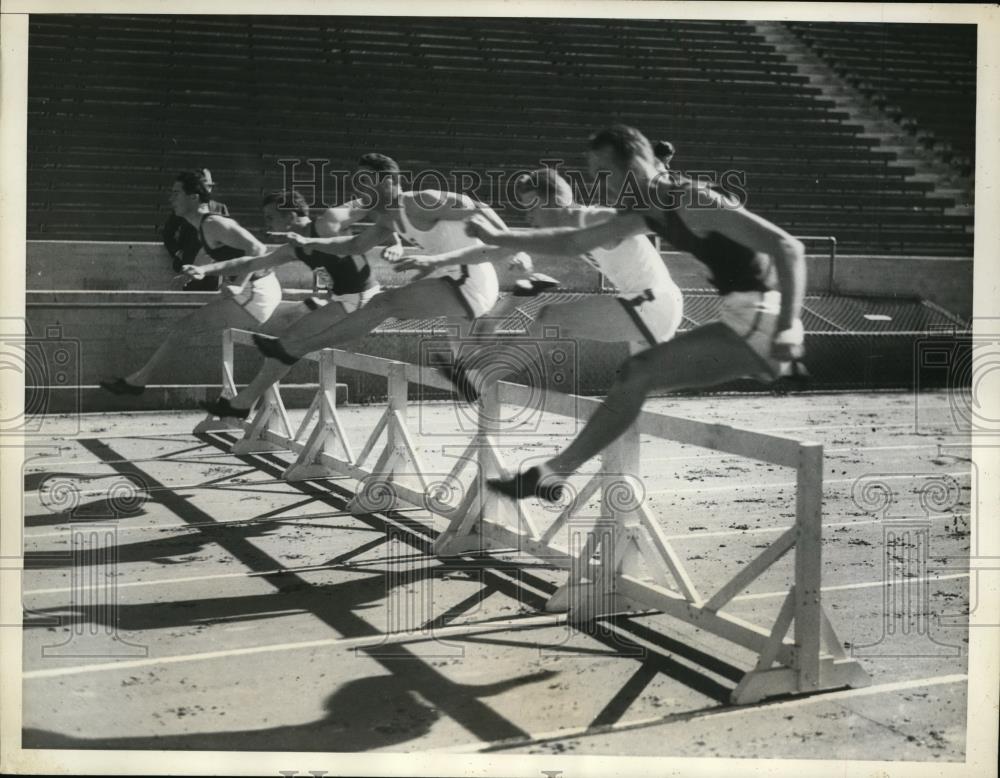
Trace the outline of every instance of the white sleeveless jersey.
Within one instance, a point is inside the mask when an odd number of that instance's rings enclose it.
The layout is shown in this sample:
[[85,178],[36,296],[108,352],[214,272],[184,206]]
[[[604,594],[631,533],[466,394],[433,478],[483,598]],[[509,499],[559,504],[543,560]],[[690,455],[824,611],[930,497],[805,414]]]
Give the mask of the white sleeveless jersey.
[[[412,198],[410,194],[403,196],[397,216],[398,233],[423,254],[442,254],[473,245],[483,245],[481,241],[466,234],[464,220],[446,220],[436,221],[430,229],[425,231],[415,228],[407,217],[405,201]],[[450,276],[468,286],[486,291],[498,288],[498,278],[492,262],[468,265],[456,265],[434,272],[430,277]]]
[[[646,290],[667,290],[673,287],[674,283],[661,256],[647,236],[636,235],[625,239],[612,248],[599,247],[581,255],[589,264],[603,274],[622,297],[632,297],[640,295]],[[603,222],[614,215],[615,211],[589,206],[580,207],[580,226],[589,226]]]

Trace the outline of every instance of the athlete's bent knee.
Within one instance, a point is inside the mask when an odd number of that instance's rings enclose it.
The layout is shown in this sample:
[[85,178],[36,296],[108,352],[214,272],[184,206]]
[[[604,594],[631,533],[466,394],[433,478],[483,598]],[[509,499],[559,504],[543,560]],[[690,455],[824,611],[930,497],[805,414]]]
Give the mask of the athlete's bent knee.
[[402,288],[387,290],[375,296],[364,306],[373,312],[376,311],[391,315],[396,314],[400,307],[401,303],[400,290],[406,287],[400,287]]
[[619,383],[624,383],[637,390],[642,390],[652,385],[655,372],[653,363],[641,354],[629,358],[620,366],[617,372],[617,379]]

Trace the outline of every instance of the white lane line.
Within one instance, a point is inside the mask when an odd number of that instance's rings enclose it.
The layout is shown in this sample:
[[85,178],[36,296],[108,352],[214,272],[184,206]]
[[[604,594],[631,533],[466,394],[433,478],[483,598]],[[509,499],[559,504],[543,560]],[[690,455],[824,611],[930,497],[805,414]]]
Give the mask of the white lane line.
[[[366,568],[362,566],[364,561],[351,563],[315,565],[289,568],[279,568],[263,571],[224,573],[142,581],[120,582],[115,583],[117,589],[212,581],[237,578],[242,579],[260,578],[282,574],[301,575],[339,569],[348,572],[365,572]],[[26,591],[22,591],[22,596],[57,594],[80,591],[81,587],[66,586]],[[92,584],[96,588],[106,588],[108,583],[97,581]],[[386,559],[373,560],[373,564],[386,564]],[[437,561],[437,557],[425,557],[421,555],[421,559]]]
[[[317,565],[298,568],[283,568],[260,572],[233,573],[131,582],[120,582],[116,584],[118,588],[161,585],[233,578],[251,578],[286,573],[313,572],[344,568],[346,565]],[[788,529],[787,525],[777,527],[752,528],[744,530],[730,530],[710,532],[692,531],[683,534],[665,535],[666,540],[674,541],[697,540],[703,538],[728,537],[755,534],[777,534]],[[829,528],[875,525],[884,523],[882,519],[873,519],[823,523],[823,529]],[[23,591],[22,595],[66,593],[77,590],[72,587],[60,587],[56,588]],[[971,514],[965,513],[935,514],[929,518],[934,519],[968,518]],[[32,538],[52,536],[65,537],[65,532],[26,536]],[[163,529],[184,529],[187,525],[176,525]],[[909,517],[894,517],[895,519],[914,518],[925,518],[922,514]],[[36,568],[25,572],[40,572],[45,568]],[[120,528],[119,533],[124,529],[142,530],[146,527],[137,528]]]
[[[252,469],[241,473],[235,473],[214,484],[179,484],[143,489],[144,493],[151,495],[162,492],[191,491],[195,490],[212,491],[258,491],[279,496],[288,496],[302,494],[298,489],[287,491],[283,489],[257,489],[263,486],[290,487],[293,483],[280,479],[266,479],[227,483],[223,481],[232,478],[243,477],[256,470]],[[720,492],[737,490],[745,488],[773,488],[795,486],[796,481],[778,481],[780,482],[746,484],[742,483],[709,486],[673,488],[647,491],[646,494],[686,494],[706,492]],[[853,483],[863,475],[851,478],[824,479],[823,485]],[[958,472],[932,473],[937,476],[971,477],[971,464],[968,470]],[[108,490],[89,490],[79,492],[79,497],[95,497],[108,494]],[[881,476],[882,480],[897,480],[907,478],[914,478],[914,473]],[[321,479],[330,481],[351,480],[352,477],[343,475],[330,475]],[[41,499],[41,494],[35,492],[25,494],[24,498]],[[652,474],[647,474],[642,477],[646,479],[653,478]],[[732,474],[719,477],[734,478]],[[832,468],[838,467],[837,463],[831,463]],[[591,473],[579,473],[588,477]]]
[[23,680],[32,680],[100,672],[112,672],[146,667],[224,659],[233,657],[326,647],[354,648],[383,643],[404,643],[433,641],[441,638],[468,634],[553,626],[566,622],[566,614],[549,615],[508,619],[440,627],[430,632],[408,632],[388,633],[352,638],[332,638],[274,644],[191,654],[150,658],[28,671],[22,674]]
[[[117,588],[129,588],[204,582],[238,578],[242,579],[257,578],[281,574],[306,574],[344,568],[344,565],[318,565],[299,568],[281,569],[249,573],[232,573],[130,582],[117,583]],[[825,592],[881,587],[887,583],[883,580],[859,582],[849,584],[822,586],[820,591]],[[962,579],[971,576],[968,572],[903,579],[907,583],[919,583]],[[26,591],[22,592],[22,596],[61,594],[81,591],[81,587],[66,586]],[[787,590],[745,594],[734,597],[733,601],[777,598],[787,596]],[[105,586],[98,581],[94,586]]]
[[[741,530],[730,530],[707,532],[694,530],[681,534],[667,535],[666,540],[696,540],[701,538],[726,537],[754,534],[775,534],[786,531],[790,526],[752,528]],[[920,519],[932,520],[937,519],[968,518],[971,514],[964,512],[959,513],[942,513],[929,516],[922,514],[910,516],[893,516],[893,520]],[[872,519],[837,522],[822,523],[823,529],[841,527],[847,527],[884,524],[884,519]]]
[[[216,482],[206,482],[190,484],[169,484],[153,487],[136,488],[134,492],[152,495],[166,492],[170,493],[189,490],[218,491],[258,490],[258,487],[269,486],[293,487],[293,483],[279,478],[260,478],[256,480],[237,481],[232,479],[247,477],[252,474],[263,473],[257,468],[246,468],[241,471],[219,477]],[[75,491],[74,496],[81,498],[101,497],[110,494],[111,483],[108,489]],[[299,489],[285,490],[261,489],[267,494],[302,494]],[[35,489],[24,494],[24,500],[42,500],[44,496]],[[348,479],[348,476],[333,475],[322,478],[331,481]],[[111,474],[97,477],[102,480],[113,475],[118,479],[130,480],[124,475]]]
[[[968,578],[970,573],[957,573],[947,575],[904,578],[894,581],[885,580],[828,586],[821,587],[821,592],[830,592],[882,587],[891,584],[930,583],[940,581],[954,580]],[[734,597],[732,601],[741,601],[784,597],[788,595],[788,590],[745,594]]]
[[[184,455],[176,460],[169,455],[139,459],[103,460],[76,460],[56,462],[50,462],[24,468],[25,473],[42,473],[53,467],[88,467],[126,463],[140,463],[159,462],[171,464],[196,464],[185,461],[192,459],[232,459],[225,464],[232,466],[243,463],[235,455],[224,452],[217,452],[209,454]],[[968,448],[971,444],[935,443],[882,446],[852,446],[826,449],[825,454],[844,453],[853,453],[867,451],[891,451],[936,449],[942,446],[949,447],[958,446]],[[705,449],[676,442],[676,445],[690,449],[691,453],[687,455],[678,455],[663,457],[643,457],[643,461],[665,461],[735,457],[736,455],[725,453],[708,453]],[[778,429],[757,430],[763,432],[774,432]],[[667,443],[675,442],[664,438]]]
[[[137,431],[133,433],[127,433],[107,435],[98,431],[86,431],[70,436],[61,436],[57,439],[64,441],[107,440],[134,439],[155,441],[160,438],[179,438],[186,437],[196,443],[201,441],[190,431],[174,432],[158,432],[153,434]],[[106,414],[110,418],[116,414]],[[52,433],[54,438],[56,433]]]
[[665,724],[680,723],[703,718],[713,720],[745,715],[759,715],[762,711],[790,709],[825,702],[837,702],[854,698],[951,684],[968,683],[968,674],[953,674],[880,684],[860,688],[820,693],[801,698],[739,706],[722,706],[715,708],[621,722],[597,727],[588,726],[568,728],[532,735],[528,738],[521,738],[485,743],[470,743],[426,750],[429,753],[473,753],[531,746],[547,742],[594,735],[604,735]]
[[[169,532],[213,530],[229,527],[240,527],[257,524],[291,524],[311,522],[320,519],[347,518],[357,518],[357,515],[347,511],[294,515],[254,516],[243,519],[222,520],[211,522],[202,522],[163,524],[152,524],[117,526],[116,533],[135,532],[145,531],[158,533]],[[58,529],[52,531],[33,533],[24,533],[23,540],[30,540],[53,537],[66,538],[66,532],[72,528],[85,531],[89,522],[79,522],[74,525],[68,524],[52,525]],[[425,508],[416,507],[397,507],[388,511],[395,514],[427,512]],[[117,521],[110,516],[108,521]],[[365,529],[360,524],[357,529]],[[299,504],[291,507],[301,507]],[[325,525],[310,525],[321,527]]]
[[[833,454],[884,451],[928,450],[936,450],[943,446],[951,446],[955,444],[921,444],[885,446],[855,446],[835,448],[826,448],[824,452],[827,455]],[[720,459],[724,458],[743,459],[737,455],[726,453],[718,453],[704,454],[696,447],[690,447],[693,453],[687,455],[676,455],[664,457],[642,457],[642,462],[691,461],[699,461],[709,459]],[[941,456],[951,456],[947,451],[941,451]],[[964,448],[968,448],[967,444],[958,444]]]
[[212,453],[200,454],[177,453],[177,459],[173,458],[175,454],[165,454],[160,456],[129,459],[125,458],[108,460],[73,460],[46,462],[24,468],[24,473],[31,474],[44,472],[54,467],[93,467],[99,465],[109,465],[127,463],[131,464],[157,462],[172,464],[198,464],[187,460],[201,460],[226,459],[233,460],[226,464],[246,466],[236,456],[216,449]]
[[[796,486],[796,481],[781,481],[769,483],[741,483],[710,486],[652,490],[646,492],[647,495],[666,494],[696,494],[714,492],[734,491],[744,489],[768,489],[792,487]],[[855,483],[863,475],[852,478],[824,479],[823,485]],[[904,474],[880,475],[880,480],[891,480],[912,479],[916,475],[912,473]],[[971,477],[971,469],[966,471],[943,473],[933,473],[934,476],[965,477]]]
[[[155,525],[117,526],[117,533],[138,532],[199,531],[203,528],[218,528],[230,525],[243,525],[259,523],[273,523],[278,524],[301,523],[318,519],[341,518],[351,518],[355,515],[345,511],[331,514],[324,513],[295,516],[253,517],[248,519],[214,523]],[[735,536],[745,534],[770,533],[781,532],[789,527],[779,526],[708,532],[693,530],[686,533],[665,536],[670,540],[685,540],[694,538]],[[930,516],[923,514],[916,514],[908,516],[892,516],[893,520],[924,519],[932,520],[937,519],[966,518],[971,515],[967,512],[938,513]],[[24,541],[55,537],[65,540],[67,531],[71,529],[71,524],[56,525],[57,530],[39,533],[24,533]],[[883,523],[883,519],[872,519],[838,522],[823,522],[822,527],[860,526]],[[411,513],[425,510],[420,508],[393,508],[392,513]],[[324,529],[324,525],[311,525]],[[596,500],[587,505],[598,504]],[[77,528],[86,526],[82,524]]]
[[[303,568],[277,569],[260,572],[244,572],[183,577],[145,581],[121,582],[115,582],[116,589],[162,585],[170,585],[238,578],[242,579],[284,574],[299,574],[343,567],[343,565],[326,565]],[[77,587],[67,586],[26,591],[22,591],[22,596],[28,596],[66,593],[80,589]],[[106,587],[103,582],[94,582],[94,587]]]
[[[922,427],[932,426],[925,422],[914,421],[905,423],[880,424],[877,418],[870,418],[861,422],[854,420],[840,424],[820,424],[804,426],[750,427],[754,431],[764,433],[817,430],[858,429],[875,426],[877,430],[914,428],[914,434],[924,435],[928,434],[917,429],[918,425]],[[113,462],[136,461],[169,461],[169,455],[139,460],[73,460],[66,462],[40,463],[26,467],[26,472],[40,470],[46,465],[75,466],[106,464]],[[61,438],[61,440],[81,440],[98,439],[105,440],[128,439],[142,440],[151,436],[138,433],[131,435],[96,435],[92,437],[68,438]],[[844,410],[840,405],[831,408],[808,406],[801,408],[789,408],[784,405],[778,409],[783,414],[802,412],[821,413],[825,410]],[[707,424],[720,424],[745,425],[746,421],[739,418],[701,418],[689,417],[695,421],[700,421]],[[192,455],[187,458],[222,456],[236,457],[236,455],[221,450],[216,453],[210,454]],[[866,409],[851,409],[851,413],[866,412],[886,412],[885,408],[874,407]],[[951,411],[950,405],[939,408],[921,408],[921,412],[936,411]],[[190,436],[190,433],[159,433],[164,437]],[[681,409],[667,408],[668,415],[680,415]],[[573,437],[568,432],[555,437]],[[945,421],[938,426],[948,427],[952,426]],[[890,450],[890,446],[884,449],[872,448],[867,450]],[[202,442],[193,437],[191,442]],[[767,413],[770,409],[759,409]]]
[[788,432],[839,430],[855,430],[864,429],[878,433],[888,430],[907,429],[912,431],[914,435],[943,434],[938,432],[933,433],[921,431],[919,427],[932,427],[936,430],[943,429],[947,433],[955,425],[946,420],[935,424],[921,422],[918,426],[916,422],[885,424],[876,419],[869,419],[862,422],[855,422],[840,424],[818,424],[803,426],[786,426],[754,430],[761,432],[783,433]]
[[[769,412],[775,410],[785,413],[815,412],[820,413],[843,412],[852,414],[863,413],[913,412],[918,408],[922,411],[950,411],[955,403],[968,399],[970,392],[960,392],[953,398],[945,394],[936,396],[911,394],[906,392],[886,393],[886,402],[873,402],[862,405],[850,401],[858,395],[844,392],[845,401],[837,404],[814,404],[804,397],[790,395],[779,398],[756,398],[752,395],[724,396],[693,398],[671,397],[667,395],[650,397],[646,403],[648,407],[654,407],[659,411],[678,414],[688,406],[705,409],[707,404],[714,403],[709,409],[718,413],[729,402],[737,403],[749,413]],[[905,394],[905,402],[894,402],[891,400],[903,400]]]

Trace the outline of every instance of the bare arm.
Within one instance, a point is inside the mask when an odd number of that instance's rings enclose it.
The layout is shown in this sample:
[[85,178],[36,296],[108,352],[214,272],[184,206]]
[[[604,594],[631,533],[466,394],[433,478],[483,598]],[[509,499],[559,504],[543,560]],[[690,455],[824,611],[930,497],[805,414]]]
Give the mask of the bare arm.
[[[429,190],[425,190],[414,195],[432,212],[435,219],[439,221],[460,221],[476,215],[482,216],[498,230],[506,230],[506,225],[491,207],[482,202],[478,202],[467,196],[449,192],[433,192]],[[436,203],[428,203],[427,199],[436,195],[437,199]]]
[[266,253],[266,247],[244,228],[232,219],[224,217],[205,220],[203,231],[206,238],[224,245],[243,250],[248,257],[257,257]]
[[281,233],[289,238],[291,245],[310,247],[329,247],[342,256],[363,254],[370,249],[384,242],[394,234],[393,229],[380,221],[356,235],[321,237],[313,238],[299,235],[295,233]]
[[742,208],[714,208],[710,209],[692,209],[685,211],[684,218],[689,227],[705,231],[715,231],[755,251],[768,254],[775,262],[782,300],[778,323],[779,330],[789,329],[799,318],[806,285],[805,245],[784,230],[765,219]]
[[419,269],[432,271],[442,267],[457,265],[465,265],[501,262],[505,260],[516,260],[520,268],[530,271],[531,267],[530,258],[522,252],[518,252],[512,249],[481,244],[474,244],[448,252],[436,255],[413,255],[395,264],[395,270],[400,271]]
[[617,212],[605,221],[585,227],[565,227],[536,229],[513,232],[498,230],[479,216],[475,216],[468,222],[468,233],[490,244],[538,254],[569,255],[583,254],[605,245],[614,245],[631,236],[646,233],[648,229],[642,217],[637,213]]
[[360,200],[355,199],[341,205],[327,209],[315,219],[317,229],[324,228],[329,235],[340,233],[346,228],[370,215],[370,209],[363,206]]
[[284,244],[261,256],[246,256],[222,262],[211,263],[199,266],[185,265],[181,270],[186,274],[196,278],[200,278],[206,275],[235,275],[264,270],[282,265],[296,259],[294,247],[288,244]]

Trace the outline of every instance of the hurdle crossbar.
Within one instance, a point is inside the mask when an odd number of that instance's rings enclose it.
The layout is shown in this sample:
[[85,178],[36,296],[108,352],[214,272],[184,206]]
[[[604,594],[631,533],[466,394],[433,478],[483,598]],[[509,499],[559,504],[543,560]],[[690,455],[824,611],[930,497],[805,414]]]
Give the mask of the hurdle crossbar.
[[[823,446],[819,443],[644,411],[631,428],[603,452],[601,467],[546,528],[526,502],[517,503],[484,487],[487,478],[510,475],[502,459],[500,409],[503,403],[524,404],[532,399],[532,388],[500,381],[482,394],[476,432],[443,482],[431,480],[406,421],[409,385],[419,384],[449,391],[452,384],[435,370],[393,360],[328,348],[303,357],[319,364],[319,386],[301,425],[293,432],[277,385],[270,388],[244,423],[207,418],[195,428],[197,432],[242,428],[244,437],[233,445],[234,454],[287,450],[295,457],[282,476],[291,481],[346,477],[359,481],[349,508],[357,514],[388,510],[399,499],[449,520],[434,542],[433,554],[444,557],[514,550],[568,571],[567,580],[546,603],[546,610],[567,612],[570,623],[581,624],[616,613],[660,611],[744,648],[757,657],[731,693],[732,703],[747,704],[771,696],[868,685],[871,678],[844,650],[821,603]],[[795,522],[731,578],[704,596],[643,499],[640,480],[640,433],[793,469],[796,475]],[[388,406],[356,455],[335,407],[338,367],[386,377],[388,386]],[[772,625],[756,625],[725,610],[759,576],[793,552],[793,582]],[[544,411],[571,417],[587,417],[601,404],[599,400],[545,391]],[[235,395],[235,345],[253,345],[250,331],[228,329],[223,336],[223,393]],[[601,508],[597,519],[579,514],[598,495]],[[440,497],[451,490],[462,496],[456,503]],[[462,481],[469,470],[473,476],[466,487]]]

